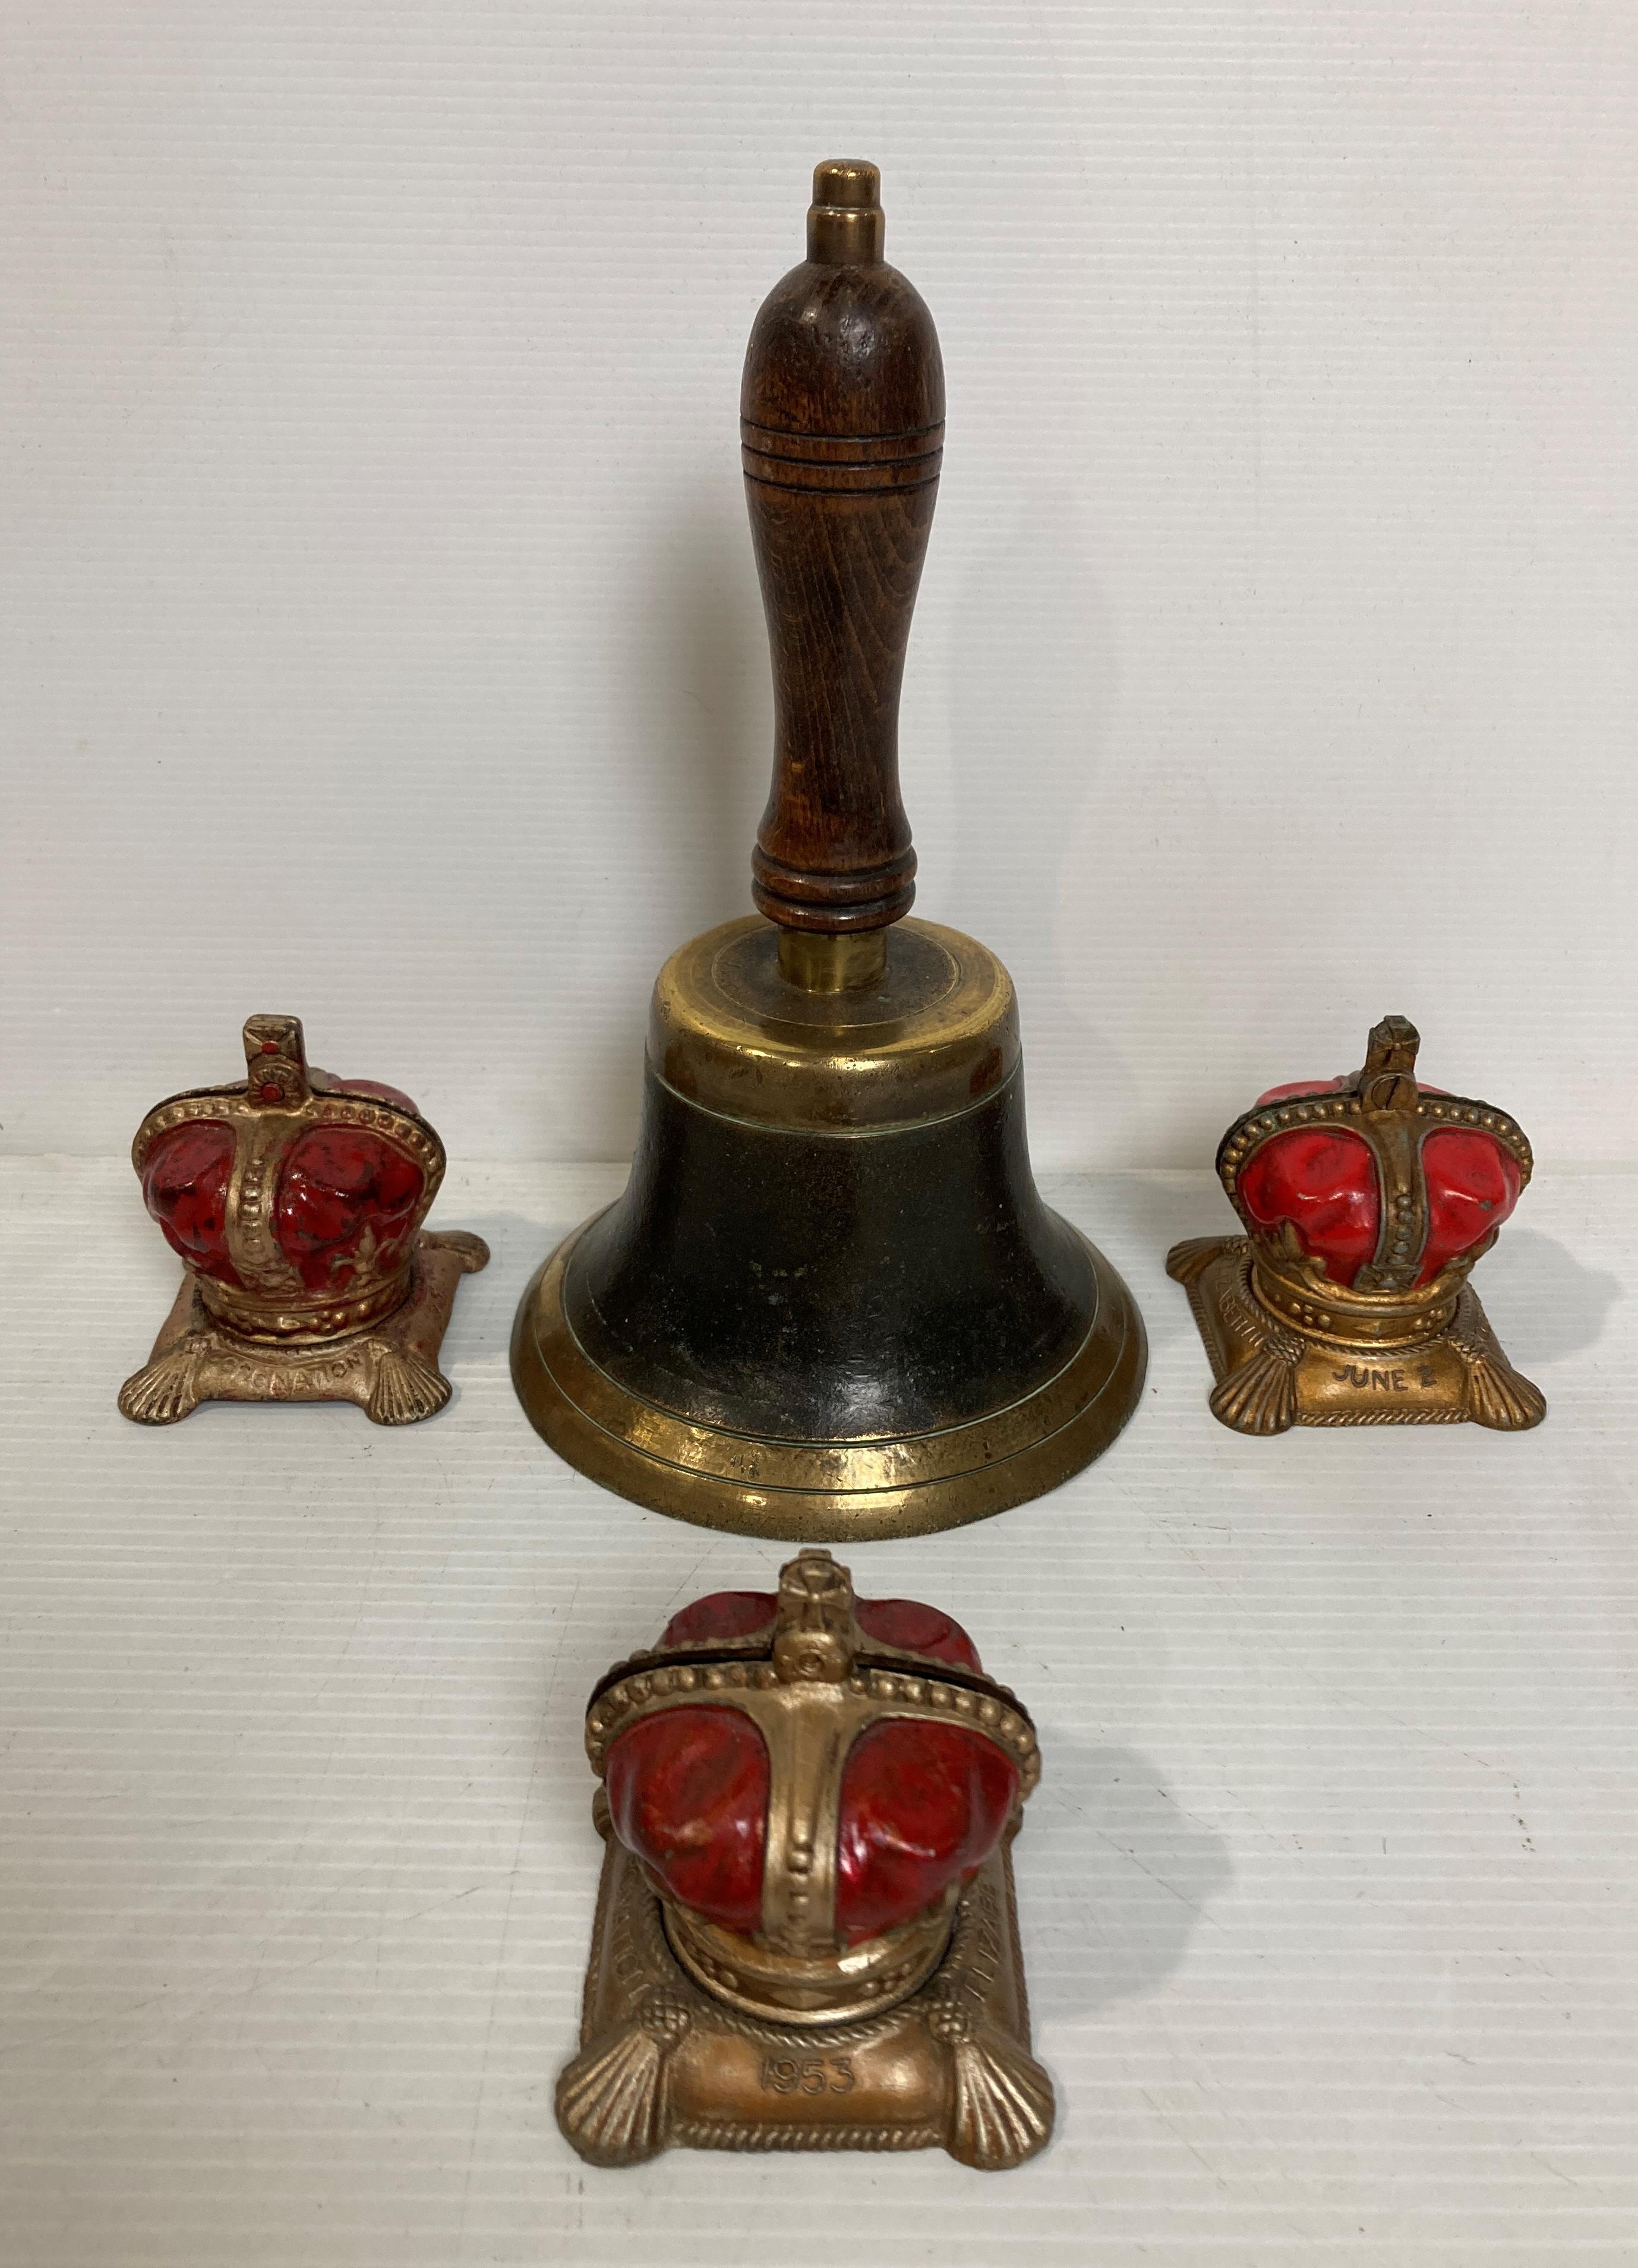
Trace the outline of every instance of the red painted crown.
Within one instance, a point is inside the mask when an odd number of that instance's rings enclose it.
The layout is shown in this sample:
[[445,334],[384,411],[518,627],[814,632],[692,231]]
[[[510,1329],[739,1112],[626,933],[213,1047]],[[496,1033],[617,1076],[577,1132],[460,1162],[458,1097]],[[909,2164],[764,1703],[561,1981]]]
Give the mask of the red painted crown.
[[1039,1774],[1032,1726],[1010,1693],[986,1677],[968,1635],[944,1615],[908,1600],[855,1601],[848,1573],[823,1550],[806,1550],[782,1570],[779,1594],[720,1593],[694,1602],[669,1623],[657,1649],[613,1670],[593,1695],[587,1719],[587,1751],[605,1782],[609,1828],[640,1862],[664,1902],[672,1950],[703,1986],[737,2007],[784,2021],[832,2021],[891,2003],[916,1988],[942,1956],[960,1891],[997,1845]]
[[1296,1322],[1322,1329],[1366,1324],[1372,1311],[1392,1329],[1425,1310],[1451,1307],[1473,1263],[1491,1246],[1531,1174],[1531,1147],[1513,1119],[1490,1105],[1418,1085],[1414,1071],[1420,1036],[1406,1018],[1390,1016],[1372,1029],[1365,1066],[1356,1074],[1272,1087],[1224,1135],[1216,1162],[1225,1188],[1252,1241],[1260,1295]]
[[283,1341],[328,1336],[361,1329],[388,1314],[409,1292],[416,1233],[437,1190],[446,1162],[442,1144],[405,1094],[376,1082],[337,1080],[306,1065],[301,1021],[289,1016],[256,1016],[244,1026],[246,1080],[173,1097],[147,1115],[134,1141],[133,1158],[148,1208],[173,1248],[194,1274],[212,1319],[245,1336]]

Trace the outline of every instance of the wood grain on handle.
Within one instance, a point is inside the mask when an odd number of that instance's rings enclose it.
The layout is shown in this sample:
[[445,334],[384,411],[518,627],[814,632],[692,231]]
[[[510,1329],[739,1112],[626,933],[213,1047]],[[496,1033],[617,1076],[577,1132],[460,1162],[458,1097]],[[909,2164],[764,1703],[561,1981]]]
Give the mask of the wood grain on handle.
[[845,160],[817,168],[806,259],[775,287],[755,318],[741,390],[743,461],[753,538],[773,653],[776,734],[773,784],[753,856],[753,895],[759,909],[785,928],[836,935],[881,929],[901,917],[913,903],[915,859],[898,782],[897,718],[906,646],[935,504],[943,442],[943,368],[933,320],[912,284],[881,259],[883,224],[875,167]]

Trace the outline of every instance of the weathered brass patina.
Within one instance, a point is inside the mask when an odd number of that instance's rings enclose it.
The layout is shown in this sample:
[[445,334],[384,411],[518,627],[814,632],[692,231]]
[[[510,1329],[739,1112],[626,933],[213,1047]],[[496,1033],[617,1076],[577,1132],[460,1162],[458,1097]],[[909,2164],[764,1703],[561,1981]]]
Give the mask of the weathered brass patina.
[[1141,1388],[1146,1344],[1126,1287],[1093,1248],[1039,1203],[1024,1147],[1016,1003],[1004,968],[974,940],[911,919],[892,932],[885,984],[821,995],[793,988],[779,975],[775,930],[754,916],[694,940],[661,971],[650,1017],[644,1138],[625,1197],[559,1248],[524,1297],[514,1331],[513,1378],[533,1423],[571,1463],[622,1494],[698,1523],[790,1540],[913,1535],[979,1518],[1043,1492],[1089,1462],[1120,1429]]
[[[760,1928],[751,1935],[702,1919],[622,1845],[601,1787],[592,1814],[606,1845],[584,2007],[580,2051],[559,2078],[558,2122],[578,2153],[600,2166],[635,2163],[665,2148],[899,2150],[938,2146],[977,2169],[1004,2169],[1040,2149],[1055,2116],[1052,2080],[1032,2056],[1009,1849],[1040,1766],[1032,1725],[1013,1695],[979,1671],[885,1645],[859,1628],[849,1575],[822,1551],[806,1551],[782,1570],[775,1621],[751,1638],[664,1646],[615,1666],[594,1690],[586,1720],[586,1750],[600,1778],[621,1735],[667,1712],[709,1708],[742,1713],[759,1730],[770,1765]],[[836,1869],[844,1764],[859,1736],[889,1721],[965,1728],[1010,1760],[1017,1797],[1001,1838],[979,1867],[898,1925],[853,1942],[836,1928]]]

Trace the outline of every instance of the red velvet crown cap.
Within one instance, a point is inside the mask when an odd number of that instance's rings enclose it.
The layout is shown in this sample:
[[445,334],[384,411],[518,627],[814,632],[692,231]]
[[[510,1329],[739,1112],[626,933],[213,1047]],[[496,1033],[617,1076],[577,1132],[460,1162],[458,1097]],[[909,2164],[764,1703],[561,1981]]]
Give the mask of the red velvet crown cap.
[[[856,1618],[865,1635],[889,1647],[923,1654],[957,1667],[982,1671],[978,1651],[966,1631],[947,1614],[920,1602],[902,1599],[858,1600],[854,1603]],[[756,1592],[721,1592],[705,1595],[673,1615],[659,1641],[666,1648],[751,1636],[770,1626],[778,1604],[776,1594]]]
[[[1326,1125],[1277,1133],[1261,1144],[1238,1170],[1238,1197],[1254,1231],[1274,1236],[1289,1222],[1303,1251],[1319,1260],[1329,1279],[1348,1288],[1377,1251],[1382,1219],[1382,1186],[1376,1156],[1364,1136],[1341,1126]],[[1421,1137],[1420,1167],[1426,1183],[1428,1228],[1414,1285],[1424,1285],[1499,1227],[1512,1212],[1523,1186],[1519,1166],[1506,1145],[1482,1129],[1435,1125]],[[1282,1084],[1260,1096],[1255,1109],[1296,1097],[1348,1092],[1353,1082],[1346,1078]],[[1439,1097],[1447,1090],[1423,1085],[1421,1093]]]
[[[866,1727],[845,1757],[840,1793],[835,1914],[838,1938],[850,1944],[887,1931],[924,1909],[954,1881],[970,1877],[994,1849],[1019,1798],[1020,1775],[1011,1758],[988,1736],[966,1726],[887,1718]],[[636,1723],[613,1741],[606,1761],[606,1786],[613,1830],[673,1898],[729,1930],[753,1936],[760,1927],[770,1765],[760,1731],[733,1706],[702,1703],[672,1708]],[[979,1653],[962,1627],[939,1610],[910,1600],[856,1600],[854,1612],[865,1641],[981,1675]],[[730,1592],[699,1599],[671,1618],[661,1647],[696,1647],[752,1638],[772,1624],[778,1602],[773,1594]]]
[[178,1126],[155,1140],[141,1179],[144,1203],[174,1252],[188,1265],[217,1280],[237,1285],[241,1280],[227,1254],[225,1240],[228,1190],[235,1152],[235,1133],[226,1123],[204,1121]]
[[768,1757],[760,1732],[749,1719],[729,1707],[692,1706],[674,1709],[635,1726],[613,1743],[607,1760],[605,1783],[614,1830],[620,1839],[657,1874],[674,1897],[724,1926],[750,1935],[760,1927],[769,1778]]
[[[300,1133],[279,1164],[271,1224],[274,1241],[308,1292],[340,1295],[350,1289],[362,1257],[367,1256],[376,1275],[389,1275],[403,1263],[427,1187],[423,1168],[385,1136],[364,1127],[327,1123]],[[187,1264],[215,1281],[239,1287],[241,1280],[227,1249],[229,1190],[237,1146],[234,1128],[225,1121],[194,1120],[158,1135],[149,1149],[141,1177],[144,1203],[173,1248]],[[314,1093],[382,1102],[414,1115],[415,1105],[397,1088],[371,1080],[339,1080],[316,1070],[310,1075]],[[237,1092],[252,1093],[254,1079]]]

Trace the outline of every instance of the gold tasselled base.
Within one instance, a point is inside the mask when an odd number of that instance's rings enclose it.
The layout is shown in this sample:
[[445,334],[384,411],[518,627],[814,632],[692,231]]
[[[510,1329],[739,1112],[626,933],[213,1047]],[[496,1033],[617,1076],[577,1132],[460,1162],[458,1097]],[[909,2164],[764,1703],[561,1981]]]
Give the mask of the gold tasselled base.
[[1269,1435],[1296,1426],[1350,1426],[1474,1422],[1496,1430],[1525,1430],[1540,1423],[1546,1405],[1539,1390],[1509,1363],[1471,1285],[1463,1285],[1433,1329],[1364,1343],[1299,1328],[1275,1314],[1258,1292],[1254,1256],[1248,1238],[1197,1238],[1178,1244],[1168,1256],[1168,1273],[1185,1286],[1216,1382],[1208,1404],[1221,1423],[1245,1434]]

